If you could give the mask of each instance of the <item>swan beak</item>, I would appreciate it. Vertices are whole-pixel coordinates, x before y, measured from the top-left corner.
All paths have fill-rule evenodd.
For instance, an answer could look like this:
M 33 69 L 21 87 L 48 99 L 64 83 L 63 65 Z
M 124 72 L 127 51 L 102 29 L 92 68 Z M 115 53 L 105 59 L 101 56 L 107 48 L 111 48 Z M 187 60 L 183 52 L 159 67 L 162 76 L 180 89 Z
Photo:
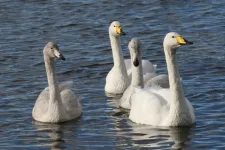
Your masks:
M 139 66 L 139 62 L 138 55 L 136 55 L 134 59 L 133 64 L 135 67 Z
M 176 38 L 179 45 L 183 45 L 192 44 L 194 43 L 187 40 L 181 36 L 179 36 Z
M 65 58 L 62 54 L 61 51 L 60 53 L 58 49 L 55 49 L 54 52 L 55 57 L 59 58 L 60 59 L 65 60 Z
M 116 30 L 117 34 L 122 35 L 126 35 L 124 31 L 123 33 L 122 26 L 116 26 Z
M 64 62 L 66 60 L 64 56 L 60 53 L 59 55 L 59 59 L 63 60 Z

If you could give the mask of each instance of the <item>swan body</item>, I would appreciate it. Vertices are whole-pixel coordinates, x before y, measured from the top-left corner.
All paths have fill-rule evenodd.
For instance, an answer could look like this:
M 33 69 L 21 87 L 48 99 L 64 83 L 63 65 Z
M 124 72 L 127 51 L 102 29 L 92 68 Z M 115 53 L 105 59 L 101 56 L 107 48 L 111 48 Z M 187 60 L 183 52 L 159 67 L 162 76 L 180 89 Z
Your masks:
M 61 60 L 66 60 L 63 56 L 59 51 L 57 44 L 53 43 L 54 42 L 49 42 L 45 47 L 43 51 L 44 56 L 45 64 L 48 80 L 48 87 L 43 90 L 38 97 L 34 106 L 32 113 L 32 117 L 36 120 L 42 122 L 47 122 L 52 123 L 63 122 L 74 119 L 78 117 L 82 114 L 82 108 L 79 102 L 79 99 L 75 95 L 70 89 L 73 83 L 72 81 L 67 81 L 60 84 L 57 84 L 55 72 L 55 62 L 54 57 L 57 57 L 63 59 Z
M 162 74 L 163 75 L 158 75 L 153 77 L 146 81 L 144 86 L 145 88 L 149 87 L 153 85 L 157 85 L 163 88 L 169 88 L 169 80 L 168 75 Z
M 115 21 L 111 23 L 109 27 L 109 36 L 111 44 L 112 51 L 114 64 L 113 68 L 110 71 L 107 75 L 106 80 L 105 89 L 106 95 L 110 97 L 114 97 L 114 95 L 120 95 L 124 93 L 124 92 L 130 84 L 131 80 L 131 60 L 129 59 L 124 60 L 124 57 L 123 57 L 121 48 L 120 43 L 120 37 L 121 35 L 125 35 L 120 24 L 120 22 L 116 21 Z M 155 72 L 155 69 L 151 62 L 150 62 L 147 60 L 142 60 L 144 74 L 149 73 Z
M 158 126 L 187 126 L 192 125 L 196 121 L 193 107 L 192 106 L 188 99 L 184 97 L 184 92 L 181 83 L 179 74 L 178 69 L 176 65 L 176 49 L 180 47 L 181 45 L 192 44 L 192 43 L 183 38 L 179 34 L 174 32 L 170 32 L 165 36 L 163 45 L 166 58 L 168 73 L 169 78 L 170 88 L 163 88 L 159 86 L 155 85 L 143 89 L 137 88 L 134 89 L 134 93 L 131 98 L 131 109 L 129 117 L 132 121 L 137 123 Z

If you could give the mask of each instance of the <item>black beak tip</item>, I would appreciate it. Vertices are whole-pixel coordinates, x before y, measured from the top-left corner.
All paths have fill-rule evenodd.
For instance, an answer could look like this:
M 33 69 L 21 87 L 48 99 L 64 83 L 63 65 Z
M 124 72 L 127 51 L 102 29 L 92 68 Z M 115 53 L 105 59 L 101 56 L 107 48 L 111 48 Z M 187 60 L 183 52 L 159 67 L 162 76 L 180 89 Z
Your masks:
M 125 31 L 124 33 L 122 29 L 120 35 L 126 35 Z
M 184 39 L 187 45 L 188 44 L 193 44 L 193 42 L 189 41 L 185 39 Z
M 194 44 L 194 43 L 189 41 L 189 44 Z
M 63 60 L 64 62 L 66 60 L 64 56 L 62 55 L 60 55 L 59 59 Z
M 66 60 L 65 57 L 62 56 L 61 58 L 64 62 Z
M 135 61 L 133 63 L 134 66 L 137 67 L 139 66 L 139 62 L 136 58 Z

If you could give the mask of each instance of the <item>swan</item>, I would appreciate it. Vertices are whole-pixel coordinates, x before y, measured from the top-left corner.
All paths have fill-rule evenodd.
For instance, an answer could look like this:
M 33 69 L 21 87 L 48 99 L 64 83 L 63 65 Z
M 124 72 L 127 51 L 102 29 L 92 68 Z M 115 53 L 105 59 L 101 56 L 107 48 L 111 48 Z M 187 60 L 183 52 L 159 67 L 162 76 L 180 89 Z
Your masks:
M 55 123 L 59 122 L 63 122 L 74 119 L 78 117 L 82 114 L 82 108 L 80 104 L 78 99 L 70 89 L 73 83 L 72 81 L 67 81 L 62 83 L 58 85 L 56 80 L 55 67 L 55 62 L 54 58 L 57 57 L 63 60 L 65 60 L 64 56 L 59 51 L 58 45 L 57 44 L 53 42 L 49 42 L 44 48 L 43 52 L 48 82 L 48 87 L 43 90 L 38 97 L 32 111 L 32 117 L 36 120 L 42 122 Z
M 131 98 L 131 108 L 129 116 L 129 119 L 136 123 L 145 124 L 156 126 L 189 126 L 195 123 L 196 121 L 193 107 L 186 97 L 185 99 L 183 88 L 182 87 L 178 70 L 176 63 L 176 50 L 183 45 L 190 44 L 194 44 L 188 41 L 178 34 L 179 33 L 171 32 L 165 36 L 163 44 L 166 60 L 169 79 L 170 87 L 171 88 L 167 89 L 154 85 L 150 87 L 145 89 L 135 88 L 135 92 Z
M 149 87 L 153 85 L 157 85 L 163 88 L 169 88 L 169 83 L 168 76 L 166 75 L 156 75 L 156 73 L 146 73 L 144 76 L 143 73 L 142 61 L 141 48 L 141 42 L 139 39 L 135 38 L 134 38 L 129 42 L 128 47 L 130 53 L 132 64 L 131 71 L 132 69 L 132 78 L 130 86 L 126 89 L 122 96 L 119 100 L 119 106 L 126 109 L 130 109 L 131 105 L 130 104 L 131 97 L 134 92 L 135 92 L 134 89 L 136 87 L 144 88 L 142 87 Z
M 130 53 L 132 65 L 131 67 L 132 73 L 132 78 L 130 86 L 127 88 L 123 94 L 123 96 L 119 99 L 119 103 L 120 107 L 127 109 L 130 109 L 130 99 L 132 95 L 134 92 L 134 88 L 138 86 L 139 87 L 143 88 L 144 86 L 143 73 L 141 53 L 141 43 L 139 39 L 135 38 L 134 38 L 129 42 L 128 46 Z
M 132 60 L 128 59 L 124 61 L 124 56 L 123 58 L 120 42 L 120 36 L 125 34 L 122 29 L 122 27 L 119 21 L 114 21 L 110 24 L 109 29 L 109 35 L 112 51 L 114 65 L 113 67 L 107 75 L 106 78 L 105 91 L 106 95 L 110 97 L 114 97 L 116 95 L 122 95 L 127 88 L 130 84 L 131 78 L 131 69 L 130 71 L 131 65 L 131 61 Z M 151 62 L 150 62 L 147 60 L 142 60 L 143 72 L 144 74 L 148 72 L 155 72 L 155 69 Z

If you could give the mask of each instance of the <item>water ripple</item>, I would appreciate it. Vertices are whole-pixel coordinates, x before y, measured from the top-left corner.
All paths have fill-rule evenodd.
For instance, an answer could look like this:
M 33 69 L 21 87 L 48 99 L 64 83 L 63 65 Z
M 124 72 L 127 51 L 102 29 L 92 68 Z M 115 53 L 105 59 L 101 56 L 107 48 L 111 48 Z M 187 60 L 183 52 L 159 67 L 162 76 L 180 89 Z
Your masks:
M 98 1 L 44 1 L 32 0 L 28 1 L 20 0 L 16 1 L 2 0 L 0 6 L 0 33 L 0 71 L 0 93 L 1 97 L 0 104 L 0 132 L 1 136 L 0 149 L 111 149 L 224 149 L 225 121 L 225 110 L 224 105 L 225 95 L 224 91 L 225 87 L 224 65 L 225 55 L 224 5 L 224 1 L 160 1 L 156 0 L 150 1 L 108 1 L 104 0 Z M 159 74 L 167 73 L 162 45 L 164 35 L 170 31 L 176 31 L 192 41 L 194 45 L 181 48 L 177 54 L 180 72 L 184 84 L 185 94 L 192 103 L 195 109 L 197 120 L 196 125 L 186 128 L 160 128 L 135 124 L 128 119 L 129 113 L 117 107 L 115 100 L 107 99 L 104 92 L 105 77 L 113 64 L 108 32 L 108 27 L 112 20 L 119 20 L 127 35 L 121 38 L 121 44 L 125 58 L 129 58 L 127 43 L 133 37 L 139 37 L 143 44 L 143 58 L 150 60 L 157 65 Z M 80 97 L 83 108 L 83 116 L 76 120 L 60 124 L 45 124 L 34 121 L 31 116 L 33 105 L 39 93 L 47 86 L 47 82 L 43 59 L 42 48 L 49 41 L 56 41 L 66 58 L 65 62 L 57 60 L 56 65 L 57 78 L 59 82 L 70 80 L 74 81 L 73 91 Z

